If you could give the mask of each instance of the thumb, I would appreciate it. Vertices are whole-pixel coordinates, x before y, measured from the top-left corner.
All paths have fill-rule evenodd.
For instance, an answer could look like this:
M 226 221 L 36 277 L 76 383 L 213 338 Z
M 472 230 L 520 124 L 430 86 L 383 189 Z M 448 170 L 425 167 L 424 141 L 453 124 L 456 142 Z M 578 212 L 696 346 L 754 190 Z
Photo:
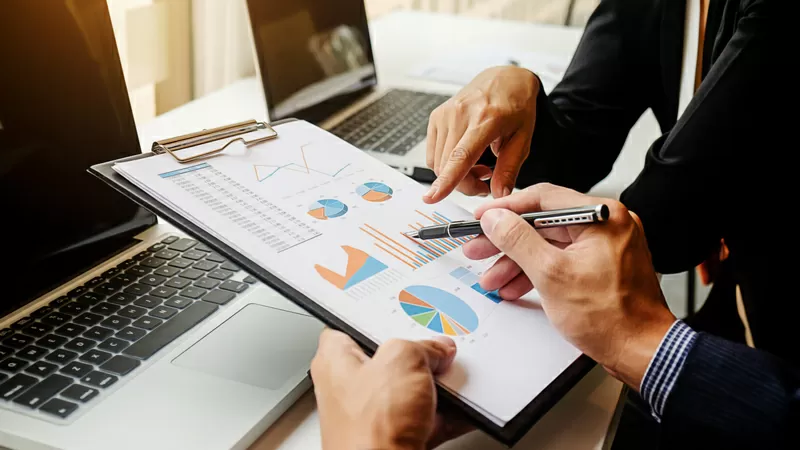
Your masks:
M 456 344 L 452 339 L 442 336 L 438 336 L 432 339 L 418 342 L 426 355 L 426 359 L 431 372 L 435 374 L 440 374 L 446 371 L 452 363 L 456 353 Z
M 505 209 L 493 209 L 485 212 L 481 218 L 481 226 L 489 240 L 502 252 L 519 265 L 536 286 L 536 275 L 534 271 L 538 266 L 537 262 L 548 261 L 555 257 L 558 250 L 546 241 L 535 229 L 517 214 Z

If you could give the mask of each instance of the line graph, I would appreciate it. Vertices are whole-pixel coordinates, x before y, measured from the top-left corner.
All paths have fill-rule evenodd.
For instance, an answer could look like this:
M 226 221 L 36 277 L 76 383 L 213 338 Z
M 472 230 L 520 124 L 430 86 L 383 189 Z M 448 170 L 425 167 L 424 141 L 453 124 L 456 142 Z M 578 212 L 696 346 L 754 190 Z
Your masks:
M 294 162 L 281 165 L 274 165 L 254 164 L 253 167 L 257 182 L 263 182 L 275 176 L 283 171 L 285 171 L 309 175 L 313 173 L 318 174 L 332 178 L 335 178 L 351 165 L 348 163 L 336 170 L 321 170 L 313 168 L 308 164 L 305 151 L 308 146 L 313 145 L 311 143 L 300 146 L 299 148 L 302 159 L 302 165 Z

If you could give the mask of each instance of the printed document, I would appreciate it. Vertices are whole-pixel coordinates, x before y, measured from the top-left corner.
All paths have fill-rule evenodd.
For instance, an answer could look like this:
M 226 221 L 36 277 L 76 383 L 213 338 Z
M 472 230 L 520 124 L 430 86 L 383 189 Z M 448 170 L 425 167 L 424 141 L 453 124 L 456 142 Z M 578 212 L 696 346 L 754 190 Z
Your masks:
M 275 126 L 279 138 L 247 148 L 231 144 L 222 155 L 197 162 L 182 164 L 166 154 L 114 165 L 115 170 L 142 189 L 284 281 L 377 343 L 393 338 L 418 340 L 440 335 L 453 337 L 459 349 L 452 369 L 438 382 L 500 426 L 505 425 L 581 355 L 579 351 L 563 339 L 550 325 L 534 293 L 517 302 L 503 301 L 496 293 L 482 290 L 477 280 L 496 258 L 475 262 L 464 257 L 461 248 L 471 237 L 417 242 L 405 234 L 424 226 L 474 218 L 465 210 L 447 201 L 429 206 L 421 201 L 426 188 L 331 134 L 302 120 Z

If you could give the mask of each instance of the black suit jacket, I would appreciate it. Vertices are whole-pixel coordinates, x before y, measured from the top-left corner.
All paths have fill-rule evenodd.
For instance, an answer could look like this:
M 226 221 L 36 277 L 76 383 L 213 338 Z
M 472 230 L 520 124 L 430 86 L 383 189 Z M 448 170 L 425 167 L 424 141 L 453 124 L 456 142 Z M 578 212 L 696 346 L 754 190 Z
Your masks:
M 698 433 L 732 444 L 749 443 L 750 439 L 786 436 L 797 421 L 799 379 L 795 368 L 800 362 L 798 271 L 792 225 L 787 225 L 795 196 L 790 187 L 797 133 L 796 57 L 800 54 L 793 22 L 794 0 L 711 0 L 703 56 L 703 82 L 687 110 L 678 118 L 685 3 L 679 0 L 603 0 L 592 16 L 564 79 L 549 95 L 540 92 L 531 151 L 518 180 L 519 187 L 545 181 L 586 192 L 609 173 L 633 125 L 648 108 L 654 112 L 664 134 L 647 151 L 646 165 L 634 183 L 623 192 L 621 200 L 641 217 L 657 272 L 670 273 L 691 270 L 709 256 L 723 237 L 732 253 L 725 265 L 731 285 L 714 287 L 734 294 L 736 284 L 741 288 L 756 347 L 784 361 L 704 335 L 692 352 L 667 408 L 664 427 L 678 435 Z M 735 297 L 730 294 L 728 308 L 735 308 Z M 735 310 L 727 316 L 739 320 Z

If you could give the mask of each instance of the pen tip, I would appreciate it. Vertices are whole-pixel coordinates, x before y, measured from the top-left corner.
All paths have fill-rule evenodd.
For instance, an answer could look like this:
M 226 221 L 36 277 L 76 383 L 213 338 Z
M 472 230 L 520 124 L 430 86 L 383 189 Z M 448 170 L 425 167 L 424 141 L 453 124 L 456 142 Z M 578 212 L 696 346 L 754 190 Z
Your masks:
M 419 236 L 418 232 L 414 231 L 412 232 L 408 232 L 405 234 L 409 237 L 417 239 Z

